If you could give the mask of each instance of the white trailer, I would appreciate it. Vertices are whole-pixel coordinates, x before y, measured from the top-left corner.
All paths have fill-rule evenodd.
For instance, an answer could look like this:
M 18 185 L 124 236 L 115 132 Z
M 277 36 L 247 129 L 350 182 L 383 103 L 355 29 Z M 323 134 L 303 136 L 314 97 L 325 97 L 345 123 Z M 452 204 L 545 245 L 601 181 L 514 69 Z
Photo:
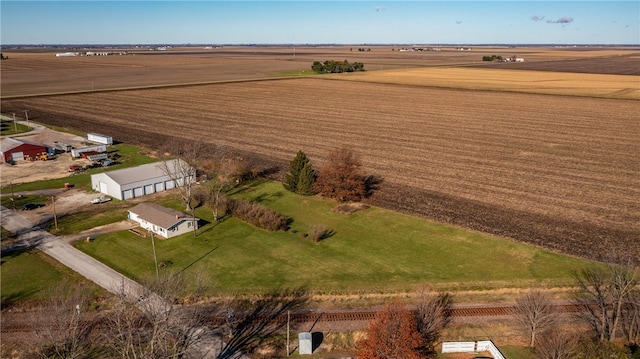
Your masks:
M 82 153 L 87 152 L 99 152 L 101 153 L 106 152 L 106 145 L 102 144 L 103 145 L 98 145 L 80 148 L 71 149 L 71 154 L 73 158 L 78 158 L 82 156 Z
M 107 145 L 111 145 L 113 144 L 113 140 L 111 136 L 104 135 L 96 133 L 88 133 L 86 138 L 90 141 Z

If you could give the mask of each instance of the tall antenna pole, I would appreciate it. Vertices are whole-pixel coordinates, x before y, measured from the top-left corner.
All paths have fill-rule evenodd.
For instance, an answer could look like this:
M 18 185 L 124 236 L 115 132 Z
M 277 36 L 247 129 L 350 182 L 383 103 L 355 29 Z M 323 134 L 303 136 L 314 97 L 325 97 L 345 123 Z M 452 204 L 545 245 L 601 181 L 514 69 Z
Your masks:
M 156 250 L 155 245 L 154 236 L 152 231 L 149 231 L 151 238 L 153 250 L 155 266 L 156 275 L 157 277 L 158 285 L 160 285 L 160 281 L 159 274 L 157 258 Z
M 52 194 L 51 199 L 53 207 L 53 215 L 54 219 L 55 229 L 58 230 L 58 225 L 56 212 L 55 203 L 55 198 Z
M 12 113 L 13 115 L 14 129 L 17 134 L 17 127 L 16 118 L 16 114 L 14 113 Z
M 28 110 L 24 110 L 25 116 L 25 118 L 27 122 L 27 126 L 29 126 Z

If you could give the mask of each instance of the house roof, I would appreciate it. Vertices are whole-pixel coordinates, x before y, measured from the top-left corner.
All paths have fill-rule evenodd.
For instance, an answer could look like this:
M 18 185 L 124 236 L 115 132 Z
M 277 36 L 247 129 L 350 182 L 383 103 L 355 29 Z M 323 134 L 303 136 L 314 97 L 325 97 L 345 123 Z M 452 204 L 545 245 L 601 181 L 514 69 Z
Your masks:
M 3 138 L 1 142 L 0 143 L 0 151 L 3 153 L 11 150 L 20 146 L 24 144 L 27 144 L 46 148 L 47 146 L 41 144 L 26 140 L 21 140 L 13 138 L 7 137 L 8 138 Z
M 166 177 L 167 174 L 164 168 L 164 161 L 158 162 L 146 164 L 134 167 L 126 168 L 118 170 L 106 172 L 104 174 L 111 178 L 117 183 L 121 185 L 138 182 L 154 178 Z M 188 166 L 185 162 L 179 159 L 168 160 L 166 168 L 175 173 L 175 168 L 182 168 L 182 166 Z
M 141 203 L 128 210 L 128 211 L 135 214 L 140 218 L 157 226 L 167 229 L 183 221 L 193 220 L 193 218 L 185 213 L 168 208 L 162 206 L 154 203 Z

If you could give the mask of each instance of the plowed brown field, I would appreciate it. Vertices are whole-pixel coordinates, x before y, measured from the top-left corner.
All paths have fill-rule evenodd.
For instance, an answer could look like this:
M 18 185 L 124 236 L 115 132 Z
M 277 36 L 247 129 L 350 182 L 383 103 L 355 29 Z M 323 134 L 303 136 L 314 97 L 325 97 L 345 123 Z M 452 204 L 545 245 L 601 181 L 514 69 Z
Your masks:
M 405 212 L 590 258 L 607 259 L 622 252 L 640 258 L 640 142 L 639 101 L 448 89 L 304 78 L 294 79 L 246 82 L 3 100 L 3 112 L 30 110 L 29 115 L 33 120 L 83 131 L 105 133 L 117 140 L 155 148 L 175 138 L 201 138 L 205 141 L 255 153 L 283 167 L 302 149 L 319 168 L 328 150 L 347 144 L 362 153 L 366 172 L 384 177 L 383 189 L 371 199 L 373 203 Z

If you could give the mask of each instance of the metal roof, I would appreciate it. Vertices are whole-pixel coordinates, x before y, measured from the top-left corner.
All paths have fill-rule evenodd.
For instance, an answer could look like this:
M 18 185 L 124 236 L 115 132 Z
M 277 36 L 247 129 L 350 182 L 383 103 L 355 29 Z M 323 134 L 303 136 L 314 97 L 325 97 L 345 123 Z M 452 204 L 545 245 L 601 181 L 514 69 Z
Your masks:
M 4 137 L 0 143 L 0 150 L 2 153 L 7 152 L 21 145 L 26 144 L 42 147 L 47 148 L 47 146 L 45 145 L 26 140 L 17 139 L 9 137 L 5 138 Z
M 168 208 L 162 206 L 155 203 L 141 203 L 128 210 L 128 211 L 135 214 L 140 218 L 148 222 L 166 229 L 168 229 L 181 222 L 186 220 L 187 221 L 193 220 L 193 217 L 187 215 L 187 214 Z
M 165 161 L 163 161 L 117 170 L 103 173 L 119 184 L 122 185 L 144 181 L 155 178 L 169 177 L 168 176 L 164 168 Z M 166 168 L 168 169 L 174 174 L 179 175 L 175 177 L 182 177 L 177 169 L 191 167 L 180 159 L 175 159 L 166 161 Z

